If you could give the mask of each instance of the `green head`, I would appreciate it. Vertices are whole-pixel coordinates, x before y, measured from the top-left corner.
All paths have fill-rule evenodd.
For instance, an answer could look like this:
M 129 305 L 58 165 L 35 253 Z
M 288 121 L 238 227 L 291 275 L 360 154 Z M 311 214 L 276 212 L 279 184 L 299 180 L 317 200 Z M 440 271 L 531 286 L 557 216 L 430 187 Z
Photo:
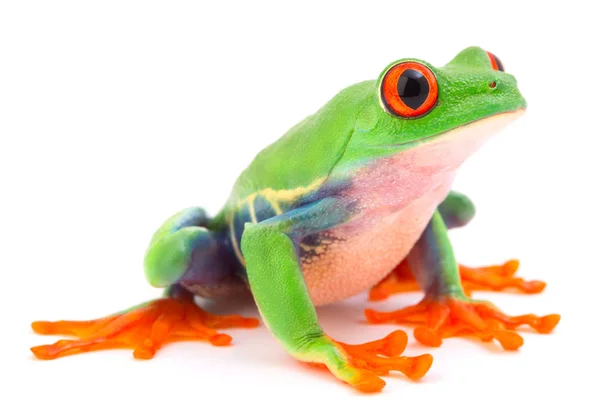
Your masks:
M 362 160 L 393 153 L 426 143 L 445 133 L 478 121 L 489 120 L 496 116 L 518 116 L 526 107 L 526 103 L 518 89 L 516 79 L 504 71 L 504 67 L 497 57 L 478 47 L 470 47 L 462 51 L 444 67 L 435 67 L 427 62 L 417 59 L 404 59 L 393 62 L 384 69 L 377 80 L 358 84 L 348 89 L 355 89 L 355 94 L 363 96 L 362 109 L 358 112 L 354 133 L 340 164 L 352 164 Z M 508 121 L 515 118 L 502 118 Z

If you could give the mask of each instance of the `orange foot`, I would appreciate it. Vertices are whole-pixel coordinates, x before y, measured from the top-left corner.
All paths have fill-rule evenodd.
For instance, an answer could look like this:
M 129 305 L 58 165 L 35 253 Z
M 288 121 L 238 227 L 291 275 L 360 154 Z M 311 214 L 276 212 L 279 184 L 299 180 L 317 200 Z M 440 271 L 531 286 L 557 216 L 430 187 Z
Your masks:
M 417 340 L 425 345 L 437 347 L 442 344 L 442 339 L 455 336 L 475 336 L 486 342 L 496 339 L 505 350 L 517 350 L 523 343 L 522 337 L 513 330 L 522 325 L 528 325 L 540 333 L 550 333 L 559 322 L 561 316 L 554 314 L 541 317 L 530 314 L 519 316 L 508 316 L 495 307 L 491 303 L 475 301 L 464 298 L 441 297 L 436 299 L 426 298 L 416 305 L 392 312 L 379 312 L 368 309 L 364 311 L 369 323 L 415 323 L 421 325 L 414 330 L 414 335 Z
M 389 374 L 390 371 L 397 371 L 402 373 L 412 380 L 419 380 L 425 375 L 431 366 L 434 358 L 429 354 L 425 354 L 414 357 L 403 356 L 399 356 L 406 348 L 408 340 L 405 332 L 399 330 L 389 334 L 389 335 L 382 339 L 361 344 L 348 344 L 337 341 L 334 342 L 342 347 L 348 356 L 350 361 L 356 368 L 372 373 L 377 376 Z
M 361 344 L 349 344 L 337 341 L 329 337 L 325 336 L 314 344 L 309 352 L 298 358 L 312 365 L 330 370 L 335 376 L 361 392 L 369 393 L 381 391 L 386 384 L 379 376 L 386 376 L 392 371 L 397 371 L 402 373 L 412 380 L 418 380 L 424 376 L 432 365 L 433 358 L 429 353 L 414 357 L 400 356 L 406 347 L 408 338 L 404 331 L 397 330 L 382 339 Z M 337 349 L 332 352 L 332 345 Z
M 466 295 L 470 296 L 473 291 L 502 291 L 514 289 L 528 294 L 539 293 L 545 288 L 546 283 L 538 280 L 527 281 L 515 275 L 520 265 L 518 260 L 510 260 L 502 265 L 494 265 L 485 267 L 475 268 L 459 265 L 459 271 L 463 288 Z M 389 296 L 399 293 L 419 291 L 420 289 L 406 261 L 403 261 L 400 265 L 370 291 L 369 300 L 374 301 L 386 300 Z
M 72 340 L 60 340 L 53 344 L 32 347 L 31 350 L 38 359 L 49 360 L 64 356 L 105 349 L 129 348 L 134 350 L 133 354 L 136 359 L 151 359 L 163 344 L 176 341 L 193 340 L 207 340 L 214 346 L 227 346 L 232 340 L 231 336 L 217 332 L 216 328 L 227 328 L 238 327 L 253 328 L 258 326 L 258 320 L 253 318 L 245 318 L 237 315 L 219 316 L 211 314 L 203 310 L 191 301 L 168 298 L 158 299 L 121 313 L 90 321 L 37 321 L 32 323 L 33 330 L 39 334 L 52 335 L 72 335 L 80 339 Z

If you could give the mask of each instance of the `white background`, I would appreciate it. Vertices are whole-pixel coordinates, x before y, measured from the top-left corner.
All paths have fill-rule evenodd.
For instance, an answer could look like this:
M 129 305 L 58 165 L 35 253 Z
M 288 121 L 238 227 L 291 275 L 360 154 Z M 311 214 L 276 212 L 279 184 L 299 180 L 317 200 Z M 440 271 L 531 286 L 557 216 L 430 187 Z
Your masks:
M 465 417 L 522 417 L 552 413 L 584 418 L 597 417 L 598 347 L 593 344 L 598 331 L 598 215 L 595 201 L 598 190 L 598 50 L 591 38 L 599 39 L 592 2 L 492 2 L 372 1 L 361 3 L 260 2 L 4 1 L 0 7 L 0 164 L 1 257 L 0 412 L 1 418 L 189 417 L 285 416 L 314 417 L 436 417 L 461 413 Z M 434 350 L 417 345 L 412 337 L 407 354 L 434 353 L 434 365 L 421 384 L 414 384 L 401 377 L 389 377 L 383 394 L 360 396 L 328 375 L 303 367 L 286 354 L 265 329 L 232 331 L 234 346 L 219 349 L 200 342 L 169 345 L 148 362 L 134 361 L 130 351 L 97 352 L 48 362 L 34 360 L 28 347 L 55 341 L 54 337 L 35 336 L 28 327 L 32 320 L 85 319 L 98 317 L 160 295 L 143 280 L 142 259 L 149 237 L 164 219 L 185 206 L 201 205 L 214 214 L 224 202 L 237 175 L 261 149 L 349 84 L 376 76 L 391 60 L 415 56 L 440 66 L 469 45 L 479 45 L 495 53 L 516 77 L 529 105 L 528 114 L 500 134 L 464 166 L 454 186 L 477 203 L 477 219 L 464 230 L 451 232 L 459 261 L 478 266 L 520 257 L 524 277 L 548 281 L 547 291 L 538 296 L 483 294 L 509 313 L 562 313 L 563 319 L 552 336 L 524 333 L 525 344 L 518 353 L 507 353 L 455 338 Z M 419 293 L 396 297 L 383 304 L 367 304 L 365 295 L 320 311 L 324 328 L 337 339 L 355 342 L 376 339 L 395 327 L 360 325 L 364 307 L 395 309 L 420 299 Z M 220 310 L 255 315 L 253 308 L 224 307 Z

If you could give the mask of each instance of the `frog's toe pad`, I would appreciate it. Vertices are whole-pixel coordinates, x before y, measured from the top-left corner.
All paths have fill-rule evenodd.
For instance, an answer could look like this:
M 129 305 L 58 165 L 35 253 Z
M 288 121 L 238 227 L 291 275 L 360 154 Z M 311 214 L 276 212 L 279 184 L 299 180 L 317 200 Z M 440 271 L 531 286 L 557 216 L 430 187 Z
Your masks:
M 30 349 L 37 358 L 47 360 L 74 354 L 104 349 L 125 348 L 133 349 L 134 357 L 138 359 L 150 359 L 163 344 L 176 341 L 191 340 L 205 340 L 216 346 L 228 345 L 232 339 L 229 335 L 220 333 L 215 329 L 235 327 L 253 328 L 258 326 L 258 320 L 234 315 L 228 316 L 217 316 L 203 310 L 191 301 L 187 301 L 169 298 L 162 298 L 122 313 L 90 321 L 58 321 L 54 322 L 40 321 L 32 322 L 32 329 L 39 334 L 70 335 L 79 338 L 70 340 L 59 340 L 53 344 L 33 347 Z
M 436 347 L 440 346 L 445 338 L 457 336 L 475 336 L 486 342 L 497 340 L 505 350 L 517 350 L 523 343 L 523 338 L 515 331 L 519 326 L 527 325 L 540 333 L 550 333 L 561 319 L 557 313 L 541 317 L 531 314 L 516 316 L 509 316 L 494 307 L 489 303 L 449 297 L 440 297 L 436 299 L 426 298 L 416 305 L 392 312 L 380 312 L 373 310 L 365 310 L 366 319 L 371 323 L 410 323 L 418 325 L 414 331 L 415 338 L 424 345 Z
M 383 339 L 361 344 L 348 344 L 340 342 L 335 342 L 341 346 L 348 355 L 353 366 L 359 369 L 379 376 L 388 374 L 392 371 L 397 371 L 402 373 L 412 380 L 418 380 L 424 376 L 430 368 L 434 358 L 429 354 L 425 354 L 415 357 L 399 356 L 405 349 L 408 341 L 406 333 L 402 331 L 394 331 Z

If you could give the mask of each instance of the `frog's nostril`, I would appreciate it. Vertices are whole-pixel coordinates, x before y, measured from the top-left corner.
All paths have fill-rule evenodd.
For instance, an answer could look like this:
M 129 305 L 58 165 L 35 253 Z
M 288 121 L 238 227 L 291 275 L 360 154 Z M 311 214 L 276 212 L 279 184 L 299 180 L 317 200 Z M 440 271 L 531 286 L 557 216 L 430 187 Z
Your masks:
M 498 83 L 495 81 L 493 81 L 488 84 L 489 88 L 494 89 L 497 87 Z

